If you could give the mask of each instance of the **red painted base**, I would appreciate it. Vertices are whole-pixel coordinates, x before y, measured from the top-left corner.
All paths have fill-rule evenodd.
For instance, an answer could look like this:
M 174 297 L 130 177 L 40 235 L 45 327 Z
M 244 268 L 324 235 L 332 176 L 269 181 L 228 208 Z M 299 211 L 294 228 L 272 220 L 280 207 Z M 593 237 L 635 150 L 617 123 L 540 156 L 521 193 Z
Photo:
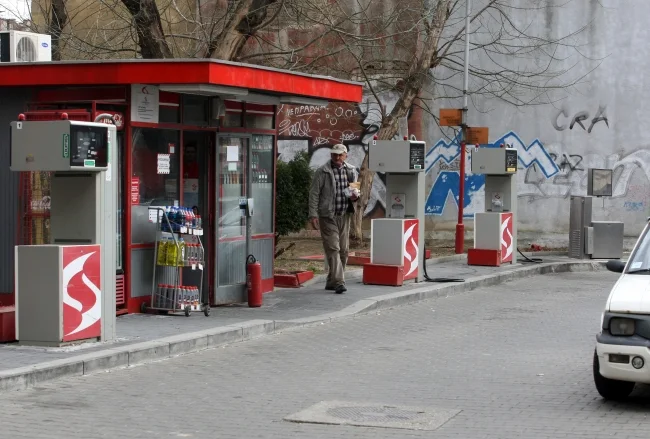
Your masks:
M 363 266 L 363 284 L 394 286 L 402 286 L 404 281 L 404 275 L 403 266 L 374 264 L 368 263 Z
M 313 271 L 304 271 L 300 272 L 281 274 L 274 274 L 274 281 L 275 287 L 286 288 L 297 288 L 307 281 L 314 277 Z
M 497 267 L 501 265 L 501 254 L 500 250 L 476 249 L 468 249 L 467 258 L 468 265 L 489 266 L 495 266 Z
M 370 263 L 371 258 L 368 256 L 366 256 L 348 255 L 347 265 L 356 266 L 362 266 L 368 263 Z
M 0 308 L 0 342 L 11 342 L 16 341 L 15 324 L 15 307 L 12 306 Z

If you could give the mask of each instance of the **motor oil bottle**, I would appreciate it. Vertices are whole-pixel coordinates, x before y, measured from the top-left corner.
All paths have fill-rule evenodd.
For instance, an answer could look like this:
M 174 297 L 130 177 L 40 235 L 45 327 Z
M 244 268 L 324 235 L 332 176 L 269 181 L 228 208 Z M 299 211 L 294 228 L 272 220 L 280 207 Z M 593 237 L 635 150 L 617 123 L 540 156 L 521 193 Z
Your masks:
M 186 260 L 186 246 L 185 242 L 183 238 L 182 237 L 179 241 L 177 257 L 177 266 L 181 266 L 179 267 L 185 266 Z
M 167 242 L 166 238 L 161 238 L 158 245 L 157 264 L 160 265 L 166 265 L 166 256 Z
M 169 240 L 169 241 L 166 246 L 166 265 L 173 266 L 175 266 L 177 262 L 178 254 L 178 248 L 174 240 Z

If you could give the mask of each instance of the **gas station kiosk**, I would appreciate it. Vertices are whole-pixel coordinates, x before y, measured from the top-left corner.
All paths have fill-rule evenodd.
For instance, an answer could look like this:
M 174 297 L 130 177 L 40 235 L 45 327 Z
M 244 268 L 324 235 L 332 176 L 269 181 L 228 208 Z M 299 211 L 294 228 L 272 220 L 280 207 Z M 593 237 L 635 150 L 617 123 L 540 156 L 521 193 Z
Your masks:
M 424 278 L 424 247 L 425 175 L 425 142 L 416 140 L 388 141 L 374 139 L 369 148 L 369 167 L 372 171 L 385 173 L 386 194 L 387 198 L 386 217 L 371 220 L 371 261 L 363 267 L 363 284 L 401 286 L 403 281 L 412 279 L 421 283 Z
M 115 339 L 116 236 L 117 186 L 112 167 L 117 163 L 116 126 L 107 124 L 67 120 L 67 115 L 63 112 L 62 120 L 46 121 L 25 121 L 22 115 L 10 125 L 11 171 L 52 171 L 51 188 L 50 243 L 42 245 L 19 245 L 15 247 L 16 317 L 16 337 L 21 345 L 58 346 L 81 341 L 109 341 Z
M 468 250 L 468 265 L 499 266 L 503 263 L 515 264 L 517 260 L 517 199 L 516 176 L 518 160 L 517 149 L 503 146 L 499 148 L 493 147 L 475 147 L 471 153 L 471 169 L 473 174 L 485 174 L 485 212 L 475 213 L 474 220 L 474 248 Z

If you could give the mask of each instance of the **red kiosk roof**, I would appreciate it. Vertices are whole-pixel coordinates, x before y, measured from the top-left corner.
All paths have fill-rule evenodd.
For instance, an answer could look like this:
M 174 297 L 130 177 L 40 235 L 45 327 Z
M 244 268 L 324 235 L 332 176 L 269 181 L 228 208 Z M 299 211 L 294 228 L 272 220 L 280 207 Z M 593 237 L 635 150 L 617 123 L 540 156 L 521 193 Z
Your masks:
M 201 84 L 245 88 L 268 94 L 289 95 L 333 101 L 352 102 L 362 102 L 362 83 L 347 81 L 328 77 L 311 75 L 247 64 L 205 59 L 167 59 L 163 60 L 120 60 L 70 61 L 35 63 L 0 63 L 0 87 L 7 86 L 84 86 L 144 84 L 160 85 L 181 84 Z

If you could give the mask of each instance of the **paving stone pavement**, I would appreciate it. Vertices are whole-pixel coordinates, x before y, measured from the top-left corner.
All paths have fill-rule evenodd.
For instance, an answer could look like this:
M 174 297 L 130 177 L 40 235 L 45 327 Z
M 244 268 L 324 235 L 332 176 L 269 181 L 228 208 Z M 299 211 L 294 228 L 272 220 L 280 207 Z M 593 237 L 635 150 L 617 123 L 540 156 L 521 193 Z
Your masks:
M 363 285 L 360 277 L 349 279 L 347 294 L 339 295 L 324 290 L 324 284 L 314 284 L 298 289 L 279 289 L 272 293 L 264 294 L 264 305 L 260 308 L 250 308 L 245 304 L 212 308 L 210 317 L 206 317 L 200 312 L 192 314 L 189 318 L 182 315 L 172 315 L 134 314 L 117 317 L 117 340 L 111 343 L 89 344 L 60 348 L 49 348 L 22 346 L 15 344 L 0 344 L 0 371 L 55 360 L 69 358 L 73 356 L 170 336 L 240 323 L 256 319 L 279 320 L 288 320 L 313 316 L 338 311 L 362 299 L 390 293 L 420 288 L 427 284 L 410 282 L 399 288 L 383 286 Z M 451 277 L 470 278 L 530 265 L 531 264 L 504 265 L 500 267 L 490 267 L 468 266 L 465 259 L 450 262 L 430 263 L 427 270 L 430 277 Z M 569 261 L 567 257 L 553 256 L 543 256 L 543 263 Z
M 591 361 L 602 308 L 617 275 L 605 271 L 539 276 L 322 325 L 305 327 L 242 343 L 122 370 L 49 382 L 32 389 L 0 394 L 1 438 L 271 438 L 369 438 L 500 438 L 648 438 L 650 389 L 639 386 L 628 403 L 603 402 L 592 383 Z M 284 418 L 323 401 L 331 401 L 427 407 L 461 412 L 434 431 L 426 431 L 285 422 Z

